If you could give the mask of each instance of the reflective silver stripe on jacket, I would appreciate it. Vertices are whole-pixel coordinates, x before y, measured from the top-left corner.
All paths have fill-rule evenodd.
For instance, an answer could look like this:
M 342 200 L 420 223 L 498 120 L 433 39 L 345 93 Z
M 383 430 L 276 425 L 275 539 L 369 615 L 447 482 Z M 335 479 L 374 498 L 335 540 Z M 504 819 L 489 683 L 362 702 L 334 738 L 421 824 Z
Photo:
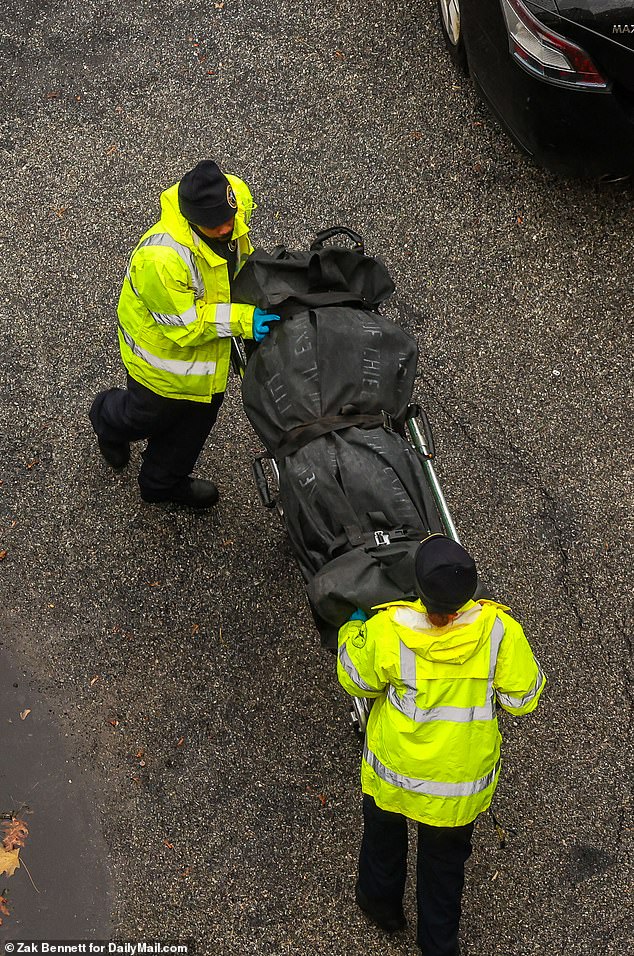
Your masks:
M 158 324 L 176 326 L 186 326 L 191 324 L 197 320 L 197 313 L 195 305 L 181 314 L 166 314 L 150 311 L 151 316 Z
M 130 270 L 130 261 L 126 268 L 126 277 L 135 296 L 139 299 L 139 294 L 137 290 L 132 281 Z
M 213 375 L 216 370 L 216 362 L 191 361 L 164 359 L 159 358 L 137 345 L 127 331 L 119 323 L 119 328 L 124 339 L 133 354 L 152 367 L 164 371 L 183 376 L 192 375 Z
M 475 707 L 442 706 L 426 709 L 419 708 L 416 702 L 418 691 L 416 676 L 416 652 L 400 641 L 400 675 L 407 688 L 403 695 L 399 696 L 393 684 L 388 690 L 387 699 L 394 707 L 406 716 L 418 723 L 443 720 L 453 722 L 489 721 L 495 719 L 495 712 L 493 682 L 499 649 L 504 633 L 504 624 L 497 615 L 490 636 L 490 658 L 486 697 L 486 702 L 483 706 Z
M 218 337 L 229 337 L 232 335 L 230 323 L 231 313 L 231 304 L 220 303 L 216 305 L 215 326 Z
M 373 687 L 365 682 L 360 676 L 349 655 L 345 644 L 342 644 L 338 653 L 340 663 L 346 673 L 356 686 L 363 690 L 376 693 L 380 693 L 381 689 Z
M 425 780 L 409 777 L 398 773 L 385 766 L 368 747 L 367 739 L 364 748 L 364 759 L 367 763 L 382 780 L 391 785 L 411 792 L 430 796 L 451 797 L 468 797 L 487 789 L 494 781 L 499 768 L 500 762 L 487 774 L 478 780 L 455 783 Z
M 175 240 L 167 233 L 158 233 L 150 236 L 140 242 L 132 256 L 140 249 L 149 246 L 161 246 L 170 248 L 178 254 L 189 270 L 195 292 L 196 298 L 203 298 L 205 290 L 204 282 L 193 253 L 191 249 Z M 129 265 L 126 275 L 134 293 L 138 298 L 138 293 L 133 284 L 130 278 Z
M 521 708 L 533 700 L 538 693 L 542 685 L 544 679 L 544 675 L 538 662 L 536 660 L 537 668 L 537 677 L 533 686 L 525 696 L 521 698 L 517 698 L 503 693 L 498 690 L 497 695 L 500 702 L 508 707 L 517 708 Z

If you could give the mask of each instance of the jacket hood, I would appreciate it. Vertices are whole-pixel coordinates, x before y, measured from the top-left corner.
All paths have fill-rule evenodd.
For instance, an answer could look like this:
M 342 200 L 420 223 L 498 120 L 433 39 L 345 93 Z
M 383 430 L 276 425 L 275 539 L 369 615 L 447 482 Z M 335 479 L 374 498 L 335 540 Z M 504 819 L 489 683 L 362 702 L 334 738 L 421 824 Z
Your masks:
M 492 602 L 475 602 L 470 600 L 459 609 L 457 618 L 444 627 L 439 628 L 432 625 L 427 615 L 425 607 L 420 601 L 390 604 L 390 614 L 403 643 L 425 659 L 436 663 L 461 664 L 468 660 L 478 653 L 489 637 L 495 616 L 500 610 L 509 611 L 508 607 Z
M 161 223 L 173 238 L 186 245 L 193 246 L 193 240 L 191 227 L 180 211 L 178 201 L 178 182 L 161 193 L 160 199 L 161 207 Z

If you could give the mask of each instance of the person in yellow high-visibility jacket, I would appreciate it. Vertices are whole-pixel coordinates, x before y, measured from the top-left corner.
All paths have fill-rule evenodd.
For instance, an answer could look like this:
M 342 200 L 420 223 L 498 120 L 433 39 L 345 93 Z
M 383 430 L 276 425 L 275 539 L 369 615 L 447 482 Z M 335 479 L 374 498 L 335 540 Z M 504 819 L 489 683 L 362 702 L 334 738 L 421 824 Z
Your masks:
M 340 629 L 337 671 L 342 687 L 353 696 L 375 698 L 367 722 L 362 767 L 364 827 L 356 892 L 357 904 L 389 933 L 405 927 L 402 903 L 406 877 L 407 818 L 418 822 L 417 887 L 418 943 L 425 956 L 457 956 L 465 862 L 470 854 L 474 821 L 491 803 L 499 775 L 501 735 L 498 728 L 496 705 L 515 715 L 527 714 L 536 707 L 546 681 L 519 623 L 508 614 L 509 608 L 489 600 L 472 601 L 478 583 L 475 562 L 459 543 L 436 533 L 423 540 L 415 555 L 415 574 L 419 600 L 393 602 L 377 607 L 369 620 L 361 609 Z
M 224 396 L 230 364 L 230 343 L 232 335 L 262 340 L 278 316 L 246 304 L 231 302 L 232 282 L 253 250 L 249 237 L 249 224 L 254 205 L 249 187 L 238 177 L 222 173 L 215 161 L 203 160 L 161 195 L 161 219 L 143 235 L 132 254 L 118 303 L 118 332 L 121 355 L 127 371 L 127 388 L 102 391 L 94 399 L 89 416 L 105 461 L 117 470 L 128 465 L 131 441 L 148 439 L 139 478 L 141 497 L 148 502 L 174 501 L 194 507 L 211 507 L 218 499 L 218 491 L 212 481 L 192 478 L 190 474 L 215 421 Z

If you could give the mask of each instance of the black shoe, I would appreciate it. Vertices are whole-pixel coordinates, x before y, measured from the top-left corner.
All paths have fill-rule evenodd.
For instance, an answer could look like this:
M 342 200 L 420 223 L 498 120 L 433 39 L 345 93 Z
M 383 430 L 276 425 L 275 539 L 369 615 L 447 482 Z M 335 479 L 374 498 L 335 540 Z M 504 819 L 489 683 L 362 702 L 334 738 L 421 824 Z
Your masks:
M 129 443 L 125 442 L 121 443 L 108 442 L 98 437 L 98 445 L 102 456 L 107 463 L 115 470 L 120 470 L 126 467 L 130 459 L 130 448 Z
M 402 907 L 395 908 L 386 906 L 385 904 L 372 904 L 368 898 L 358 885 L 355 887 L 355 896 L 357 904 L 366 914 L 368 917 L 387 933 L 393 933 L 401 931 L 406 927 L 407 923 Z
M 170 489 L 163 492 L 145 492 L 141 489 L 141 498 L 148 503 L 173 502 L 195 508 L 209 508 L 215 505 L 219 499 L 219 492 L 214 483 L 208 480 L 191 478 L 186 478 Z
M 453 956 L 461 956 L 461 950 L 459 944 L 458 947 L 455 951 Z M 417 940 L 419 948 L 421 951 L 421 953 L 425 953 L 425 949 L 423 945 L 418 941 Z

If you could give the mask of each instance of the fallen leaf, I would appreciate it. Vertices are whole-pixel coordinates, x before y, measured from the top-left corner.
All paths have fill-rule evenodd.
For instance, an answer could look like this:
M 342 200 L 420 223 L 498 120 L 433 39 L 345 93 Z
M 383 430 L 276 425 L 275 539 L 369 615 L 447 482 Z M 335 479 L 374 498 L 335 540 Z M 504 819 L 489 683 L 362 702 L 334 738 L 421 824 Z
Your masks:
M 159 581 L 154 581 L 152 582 L 147 582 L 150 587 L 155 587 L 160 586 L 161 582 Z
M 8 553 L 7 550 L 1 550 L 0 553 L 0 560 L 4 560 L 6 558 Z
M 115 719 L 111 719 L 108 721 L 111 726 L 116 727 L 117 727 L 119 723 L 118 719 L 114 718 Z
M 106 155 L 111 155 L 119 149 L 117 148 L 119 148 L 117 144 L 112 144 L 106 151 Z
M 100 676 L 99 675 L 95 675 L 90 681 L 90 686 L 94 686 L 94 684 L 100 680 Z
M 196 623 L 192 625 L 191 631 L 192 635 L 198 633 L 200 629 L 200 625 Z
M 61 207 L 57 208 L 54 208 L 54 212 L 60 217 L 62 217 L 65 213 L 67 211 L 67 207 Z
M 192 871 L 192 867 L 188 866 L 181 872 L 180 876 L 188 876 Z
M 326 805 L 327 799 L 325 795 L 323 794 L 317 794 L 317 796 L 322 806 L 322 807 Z
M 170 849 L 174 849 L 174 845 L 171 843 L 166 839 L 163 840 L 165 846 Z
M 3 821 L 1 825 L 4 831 L 1 847 L 7 851 L 12 851 L 24 846 L 26 838 L 28 835 L 28 826 L 24 821 L 12 816 L 9 820 Z
M 176 746 L 179 747 L 183 745 L 185 738 L 183 737 L 181 737 L 177 742 Z
M 135 755 L 136 759 L 140 759 L 143 758 L 144 754 L 144 751 L 142 750 L 138 750 Z
M 24 711 L 20 712 L 20 718 L 21 720 L 25 720 L 31 712 L 31 709 L 25 709 Z
M 10 912 L 7 906 L 8 901 L 6 897 L 0 894 L 0 927 L 3 923 L 2 916 L 9 916 Z
M 20 867 L 19 854 L 19 849 L 8 851 L 0 847 L 0 875 L 5 874 L 10 877 L 14 874 L 15 870 Z
M 60 94 L 59 91 L 53 91 L 47 92 L 47 99 L 53 99 L 58 98 Z
M 222 1 L 224 2 L 218 2 L 214 3 L 214 7 L 219 10 L 223 9 L 225 5 L 224 0 Z

